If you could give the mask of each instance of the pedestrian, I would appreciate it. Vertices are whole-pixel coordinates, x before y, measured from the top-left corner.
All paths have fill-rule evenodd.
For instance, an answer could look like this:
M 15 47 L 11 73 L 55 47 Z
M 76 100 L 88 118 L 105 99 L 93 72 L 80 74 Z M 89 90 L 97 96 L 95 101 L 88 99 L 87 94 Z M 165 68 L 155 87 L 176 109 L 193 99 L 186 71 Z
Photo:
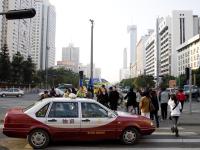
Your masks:
M 156 91 L 152 90 L 150 93 L 150 95 L 151 101 L 154 107 L 154 110 L 151 112 L 150 113 L 152 114 L 152 118 L 150 119 L 154 119 L 155 118 L 157 128 L 159 128 L 159 121 L 158 117 L 159 105 Z
M 127 94 L 124 98 L 125 99 L 127 99 L 127 104 L 126 108 L 127 106 L 127 111 L 130 113 L 134 113 L 135 115 L 137 106 L 136 98 L 136 94 L 133 90 L 133 88 L 130 88 L 128 93 Z
M 140 101 L 139 105 L 141 113 L 141 116 L 143 116 L 150 119 L 150 107 L 149 109 L 150 105 L 150 98 L 149 91 L 145 91 L 144 93 L 143 91 L 143 96 Z
M 103 105 L 107 107 L 109 107 L 108 104 L 108 93 L 106 88 L 102 87 L 99 89 L 98 97 L 98 101 Z
M 69 94 L 72 93 L 70 88 L 69 88 L 65 90 L 63 97 L 67 98 L 68 96 L 69 98 Z
M 84 98 L 86 97 L 86 92 L 84 88 L 82 87 L 84 86 L 80 86 L 80 87 L 77 93 L 77 97 Z
M 159 96 L 159 100 L 161 105 L 161 115 L 163 120 L 166 120 L 167 118 L 167 110 L 168 106 L 169 94 L 166 90 L 166 88 L 162 88 Z
M 77 93 L 76 89 L 73 87 L 72 89 L 72 93 L 76 95 Z
M 52 89 L 50 91 L 50 97 L 56 97 L 57 95 L 55 90 L 53 86 Z
M 181 114 L 182 107 L 181 104 L 177 99 L 175 94 L 172 94 L 170 100 L 169 98 L 168 104 L 170 108 L 170 113 L 173 124 L 171 128 L 171 130 L 174 134 L 174 131 L 177 138 L 179 135 L 178 131 L 178 127 L 177 125 L 179 117 Z
M 87 91 L 86 97 L 90 99 L 94 98 L 93 97 L 92 93 L 92 89 L 90 88 L 88 88 Z
M 142 95 L 142 93 L 140 89 L 137 89 L 136 93 L 136 97 L 137 107 L 137 113 L 138 115 L 142 113 L 140 113 L 139 104 L 140 100 Z
M 117 90 L 116 91 L 116 87 L 110 87 L 109 90 L 109 100 L 108 98 L 110 105 L 110 109 L 116 111 L 117 109 L 119 97 L 119 94 Z
M 182 88 L 180 88 L 176 95 L 177 100 L 181 103 L 182 108 L 181 111 L 182 112 L 185 100 L 186 100 L 186 95 L 184 93 Z
M 41 94 L 40 100 L 44 99 L 49 97 L 48 92 L 46 89 L 42 95 Z

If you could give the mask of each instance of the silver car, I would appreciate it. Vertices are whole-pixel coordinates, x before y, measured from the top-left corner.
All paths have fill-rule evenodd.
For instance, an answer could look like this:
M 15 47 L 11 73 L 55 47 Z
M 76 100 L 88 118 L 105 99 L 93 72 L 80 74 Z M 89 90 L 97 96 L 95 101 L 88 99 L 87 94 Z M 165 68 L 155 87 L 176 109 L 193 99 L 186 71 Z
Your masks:
M 11 88 L 9 89 L 0 91 L 0 95 L 1 97 L 12 96 L 20 97 L 24 95 L 24 91 L 17 88 Z

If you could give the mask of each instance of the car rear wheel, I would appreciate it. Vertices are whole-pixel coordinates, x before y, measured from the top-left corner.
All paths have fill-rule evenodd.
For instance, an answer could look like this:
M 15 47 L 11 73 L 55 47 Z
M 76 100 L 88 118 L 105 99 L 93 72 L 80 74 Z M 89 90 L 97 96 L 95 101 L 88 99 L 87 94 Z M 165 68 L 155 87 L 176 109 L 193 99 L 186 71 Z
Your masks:
M 21 97 L 22 95 L 23 94 L 19 94 L 18 96 L 17 94 L 17 97 Z
M 122 143 L 128 145 L 130 145 L 135 144 L 135 143 L 137 140 L 139 136 L 139 134 L 137 130 L 138 129 L 132 128 L 127 128 L 129 129 L 125 129 L 122 134 L 121 139 Z
M 6 97 L 6 94 L 2 94 L 2 97 Z
M 49 143 L 50 139 L 50 138 L 47 132 L 41 129 L 35 129 L 37 130 L 33 130 L 28 136 L 28 141 L 31 146 L 35 149 L 42 149 L 47 147 Z

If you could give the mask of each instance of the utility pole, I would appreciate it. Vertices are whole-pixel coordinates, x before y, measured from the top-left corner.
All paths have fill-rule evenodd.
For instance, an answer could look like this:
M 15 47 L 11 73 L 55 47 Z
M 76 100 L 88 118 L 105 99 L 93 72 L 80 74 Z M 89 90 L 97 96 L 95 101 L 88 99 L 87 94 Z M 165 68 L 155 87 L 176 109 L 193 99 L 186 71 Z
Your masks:
M 90 66 L 91 64 L 90 69 L 90 86 L 92 93 L 92 97 L 94 97 L 94 93 L 93 80 L 93 29 L 94 25 L 93 27 L 94 21 L 95 20 L 90 19 L 91 25 L 91 62 Z

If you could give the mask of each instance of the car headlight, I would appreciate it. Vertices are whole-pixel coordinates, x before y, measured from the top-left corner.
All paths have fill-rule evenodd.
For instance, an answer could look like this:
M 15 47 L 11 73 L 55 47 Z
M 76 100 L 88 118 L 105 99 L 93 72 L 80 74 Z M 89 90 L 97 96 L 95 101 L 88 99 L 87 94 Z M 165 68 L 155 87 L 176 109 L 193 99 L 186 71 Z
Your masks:
M 150 125 L 153 126 L 154 126 L 153 122 L 151 120 Z

